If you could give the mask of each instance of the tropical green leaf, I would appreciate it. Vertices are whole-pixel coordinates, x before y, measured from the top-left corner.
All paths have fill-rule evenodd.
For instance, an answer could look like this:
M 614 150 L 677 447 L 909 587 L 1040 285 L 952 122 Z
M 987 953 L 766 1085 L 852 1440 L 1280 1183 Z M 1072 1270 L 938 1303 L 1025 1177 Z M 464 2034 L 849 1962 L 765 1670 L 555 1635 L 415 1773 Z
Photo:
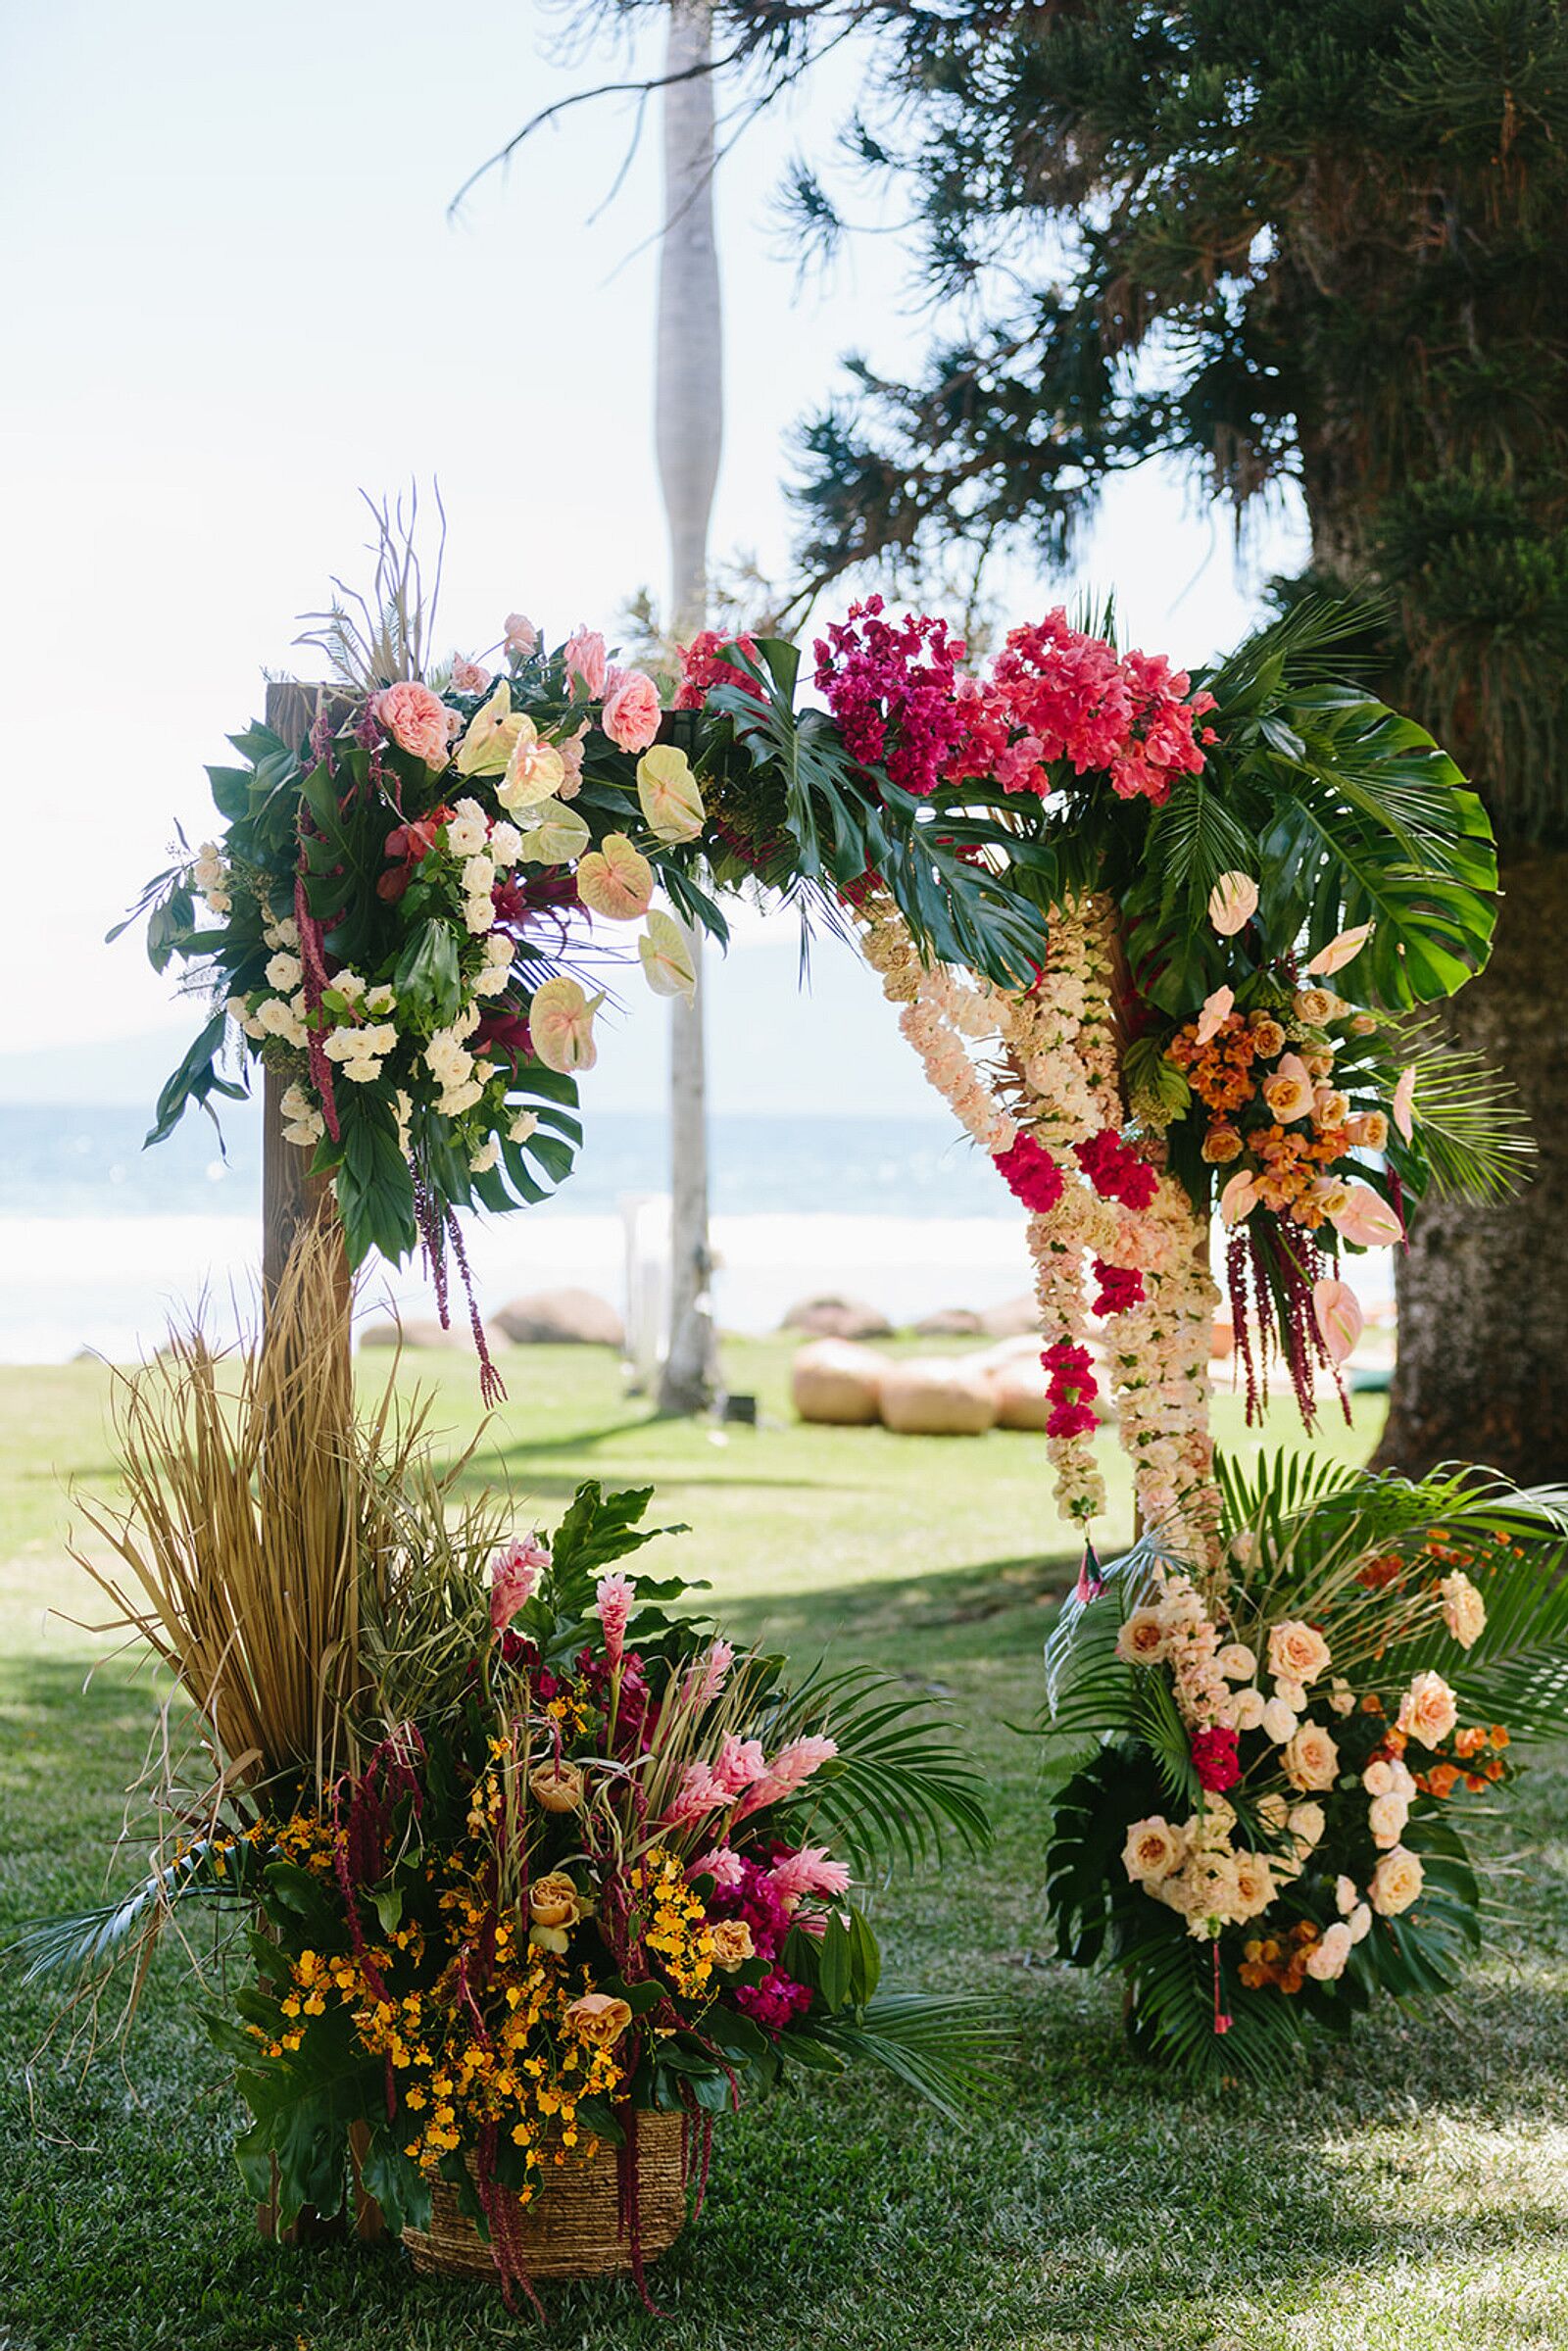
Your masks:
M 877 1994 L 857 2016 L 812 2018 L 810 2032 L 817 2041 L 845 2057 L 877 2063 L 956 2123 L 996 2088 L 1001 2061 L 1016 2035 L 998 2016 L 995 2002 L 974 1997 L 906 1993 Z M 785 2035 L 785 2052 L 796 2055 L 797 2033 Z

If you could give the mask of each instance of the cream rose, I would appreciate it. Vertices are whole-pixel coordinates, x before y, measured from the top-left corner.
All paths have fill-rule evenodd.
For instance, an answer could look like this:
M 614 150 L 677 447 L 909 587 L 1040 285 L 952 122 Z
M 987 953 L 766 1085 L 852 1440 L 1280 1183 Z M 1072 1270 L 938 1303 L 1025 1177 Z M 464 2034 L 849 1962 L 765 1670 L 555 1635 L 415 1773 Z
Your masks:
M 1343 1920 L 1330 1925 L 1305 1961 L 1305 1972 L 1316 1981 L 1331 1982 L 1342 1976 L 1348 1959 L 1352 1943 L 1351 1929 Z
M 1396 1917 L 1408 1909 L 1418 1898 L 1424 1886 L 1424 1874 L 1420 1857 L 1398 1844 L 1380 1860 L 1375 1870 L 1369 1891 L 1372 1907 L 1383 1917 Z
M 1330 1733 L 1320 1725 L 1309 1722 L 1301 1725 L 1285 1745 L 1282 1760 L 1287 1777 L 1293 1786 L 1303 1790 L 1322 1790 L 1333 1786 L 1339 1767 L 1338 1747 Z
M 1270 1672 L 1278 1679 L 1287 1679 L 1302 1685 L 1310 1685 L 1330 1664 L 1330 1650 L 1322 1635 L 1312 1626 L 1297 1620 L 1286 1620 L 1271 1628 L 1268 1640 L 1268 1663 Z
M 1115 1646 L 1117 1656 L 1126 1662 L 1144 1665 L 1152 1665 L 1162 1660 L 1168 1652 L 1168 1634 L 1163 1615 L 1158 1609 L 1146 1606 L 1133 1611 L 1120 1627 Z
M 1372 1912 L 1368 1903 L 1362 1902 L 1356 1905 L 1349 1915 L 1348 1921 L 1352 1944 L 1357 1943 L 1370 1932 L 1372 1921 Z
M 614 2044 L 632 2021 L 632 2011 L 624 2000 L 602 1993 L 587 1993 L 571 2003 L 564 2012 L 564 2023 L 577 2037 L 593 2046 L 607 2048 Z
M 754 1943 L 751 1929 L 744 1920 L 726 1919 L 713 1924 L 710 1935 L 712 1957 L 715 1965 L 725 1972 L 733 1972 L 754 1956 Z
M 1441 1581 L 1440 1592 L 1445 1622 L 1451 1637 L 1466 1650 L 1472 1647 L 1486 1626 L 1486 1608 L 1480 1592 L 1468 1577 L 1459 1571 L 1454 1571 Z
M 564 1759 L 547 1762 L 537 1767 L 529 1776 L 529 1789 L 543 1810 L 555 1814 L 564 1814 L 579 1810 L 584 1800 L 585 1785 L 581 1769 Z
M 1359 1904 L 1359 1892 L 1352 1879 L 1342 1873 L 1336 1879 L 1336 1904 L 1342 1916 L 1348 1917 Z
M 1310 1800 L 1292 1807 L 1288 1813 L 1286 1825 L 1288 1832 L 1295 1839 L 1299 1850 L 1306 1852 L 1314 1850 L 1321 1842 L 1326 1831 L 1326 1817 L 1322 1805 Z
M 1256 1672 L 1256 1656 L 1251 1648 L 1242 1643 L 1230 1643 L 1220 1648 L 1215 1661 L 1221 1674 L 1228 1680 L 1235 1683 L 1247 1683 L 1252 1681 Z
M 1382 1850 L 1392 1849 L 1398 1844 L 1408 1819 L 1409 1805 L 1403 1794 L 1393 1791 L 1373 1798 L 1369 1807 L 1369 1823 L 1375 1845 Z
M 1434 1670 L 1415 1676 L 1401 1702 L 1397 1718 L 1397 1729 L 1429 1749 L 1435 1749 L 1453 1732 L 1457 1718 L 1457 1703 L 1453 1692 L 1443 1677 Z
M 1321 1028 L 1331 1015 L 1335 1000 L 1327 990 L 1308 987 L 1297 991 L 1294 1000 L 1295 1009 L 1299 1019 L 1311 1027 Z
M 1181 1866 L 1187 1842 L 1182 1833 L 1157 1815 L 1132 1824 L 1128 1832 L 1122 1854 L 1123 1864 L 1129 1879 L 1136 1884 L 1156 1885 L 1172 1875 Z
M 1255 1917 L 1268 1908 L 1275 1898 L 1278 1888 L 1267 1857 L 1251 1852 L 1239 1852 L 1235 1858 L 1235 1877 L 1238 1895 L 1244 1917 Z

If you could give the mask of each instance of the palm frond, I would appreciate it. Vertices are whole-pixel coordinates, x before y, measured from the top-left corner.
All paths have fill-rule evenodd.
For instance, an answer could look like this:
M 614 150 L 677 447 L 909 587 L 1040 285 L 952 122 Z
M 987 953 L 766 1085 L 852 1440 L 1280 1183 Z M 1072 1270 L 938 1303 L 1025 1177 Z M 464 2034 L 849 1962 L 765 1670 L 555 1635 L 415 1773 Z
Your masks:
M 49 1976 L 92 1977 L 112 1966 L 129 1943 L 157 1937 L 174 1905 L 194 1899 L 217 1904 L 245 1902 L 251 1898 L 238 1858 L 244 1848 L 235 1848 L 235 1864 L 221 1880 L 207 1868 L 212 1843 L 204 1837 L 177 1860 L 151 1872 L 143 1882 L 118 1900 L 87 1910 L 27 1923 L 6 1953 L 24 1960 L 23 1984 Z
M 1430 1188 L 1438 1198 L 1497 1201 L 1514 1194 L 1526 1178 L 1538 1150 L 1512 1081 L 1491 1067 L 1482 1054 L 1452 1048 L 1426 1029 L 1410 1065 L 1414 1071 L 1415 1141 L 1427 1164 Z
M 996 2088 L 1000 2061 L 1016 2036 L 997 2016 L 995 2002 L 971 1996 L 890 1993 L 873 1996 L 857 2018 L 829 2018 L 813 2024 L 815 2036 L 848 2056 L 875 2062 L 956 2123 Z
M 865 1870 L 897 1853 L 910 1867 L 940 1857 L 950 1834 L 970 1850 L 985 1851 L 992 1836 L 982 1778 L 965 1751 L 953 1740 L 943 1715 L 889 1674 L 865 1667 L 828 1674 L 819 1666 L 790 1694 L 774 1727 L 774 1736 L 798 1737 L 808 1728 L 823 1730 L 837 1741 L 838 1753 L 803 1789 L 800 1801 L 834 1831 L 858 1869 Z

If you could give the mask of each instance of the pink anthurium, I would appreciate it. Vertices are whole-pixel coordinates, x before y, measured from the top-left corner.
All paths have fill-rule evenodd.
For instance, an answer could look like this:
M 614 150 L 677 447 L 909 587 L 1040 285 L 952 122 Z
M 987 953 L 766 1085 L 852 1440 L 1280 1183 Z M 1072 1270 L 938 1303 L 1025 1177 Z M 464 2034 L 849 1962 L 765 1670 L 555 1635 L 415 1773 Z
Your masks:
M 1412 1139 L 1416 1075 L 1415 1067 L 1406 1067 L 1396 1083 L 1391 1103 L 1391 1113 L 1394 1125 L 1406 1143 Z
M 593 1035 L 593 1015 L 603 998 L 602 993 L 590 1002 L 578 982 L 563 974 L 545 981 L 535 993 L 527 1012 L 529 1035 L 535 1056 L 548 1068 L 562 1074 L 594 1067 L 598 1050 Z
M 1199 1047 L 1204 1046 L 1216 1034 L 1234 1008 L 1234 991 L 1228 986 L 1222 986 L 1205 999 L 1196 1026 L 1195 1041 Z
M 1246 872 L 1234 869 L 1221 874 L 1210 893 L 1207 905 L 1209 919 L 1216 932 L 1223 936 L 1232 936 L 1241 931 L 1256 910 L 1259 900 L 1258 883 Z
M 1402 1222 L 1392 1206 L 1368 1185 L 1358 1183 L 1350 1185 L 1345 1204 L 1332 1214 L 1330 1220 L 1343 1238 L 1361 1248 L 1388 1246 L 1404 1238 Z
M 604 839 L 601 848 L 584 854 L 577 862 L 576 875 L 578 898 L 591 911 L 615 921 L 638 920 L 648 909 L 655 886 L 652 865 L 622 833 L 612 833 Z
M 1228 1179 L 1220 1194 L 1219 1206 L 1222 1219 L 1228 1228 L 1246 1220 L 1257 1202 L 1257 1191 L 1255 1177 L 1244 1170 L 1240 1170 Z
M 1373 925 L 1369 922 L 1348 929 L 1330 941 L 1306 965 L 1307 974 L 1314 976 L 1328 976 L 1345 967 L 1359 954 L 1370 934 Z
M 1345 1361 L 1354 1348 L 1364 1328 L 1364 1315 L 1358 1299 L 1349 1286 L 1334 1277 L 1324 1276 L 1313 1284 L 1312 1295 L 1314 1319 L 1332 1360 L 1337 1364 Z

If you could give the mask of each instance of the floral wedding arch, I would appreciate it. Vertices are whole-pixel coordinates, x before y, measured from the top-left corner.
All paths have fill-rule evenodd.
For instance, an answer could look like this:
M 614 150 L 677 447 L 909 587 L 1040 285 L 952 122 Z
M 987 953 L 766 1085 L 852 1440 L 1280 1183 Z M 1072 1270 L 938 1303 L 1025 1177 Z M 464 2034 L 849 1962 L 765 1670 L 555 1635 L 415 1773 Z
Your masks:
M 444 1292 L 448 1249 L 464 1266 L 457 1211 L 536 1203 L 571 1173 L 599 1008 L 629 954 L 658 994 L 693 986 L 687 926 L 724 943 L 724 902 L 743 892 L 793 904 L 859 940 L 929 1077 L 1027 1210 L 1053 1408 L 1048 1438 L 1060 1508 L 1087 1533 L 1102 1505 L 1088 1317 L 1098 1315 L 1143 1520 L 1207 1548 L 1214 1524 L 1206 1399 L 1213 1310 L 1207 1229 L 1216 1203 L 1250 1409 L 1262 1359 L 1278 1347 L 1309 1420 L 1315 1372 L 1349 1352 L 1361 1321 L 1341 1256 L 1399 1239 L 1406 1200 L 1432 1185 L 1494 1188 L 1515 1144 L 1494 1084 L 1424 1045 L 1411 1009 L 1451 993 L 1486 962 L 1494 921 L 1495 856 L 1483 807 L 1429 736 L 1334 672 L 1335 612 L 1299 610 L 1197 680 L 1049 613 L 975 671 L 942 619 L 889 616 L 871 596 L 814 645 L 815 707 L 799 703 L 800 653 L 784 641 L 699 637 L 666 692 L 583 627 L 554 646 L 514 613 L 490 665 L 462 657 L 422 673 L 418 628 L 330 627 L 338 682 L 318 692 L 299 747 L 259 723 L 232 738 L 240 763 L 209 771 L 221 827 L 143 895 L 153 962 L 191 964 L 212 987 L 212 1015 L 159 1100 L 155 1140 L 192 1103 L 245 1091 L 244 1060 L 277 1073 L 287 1139 L 333 1187 L 350 1262 L 426 1250 Z

